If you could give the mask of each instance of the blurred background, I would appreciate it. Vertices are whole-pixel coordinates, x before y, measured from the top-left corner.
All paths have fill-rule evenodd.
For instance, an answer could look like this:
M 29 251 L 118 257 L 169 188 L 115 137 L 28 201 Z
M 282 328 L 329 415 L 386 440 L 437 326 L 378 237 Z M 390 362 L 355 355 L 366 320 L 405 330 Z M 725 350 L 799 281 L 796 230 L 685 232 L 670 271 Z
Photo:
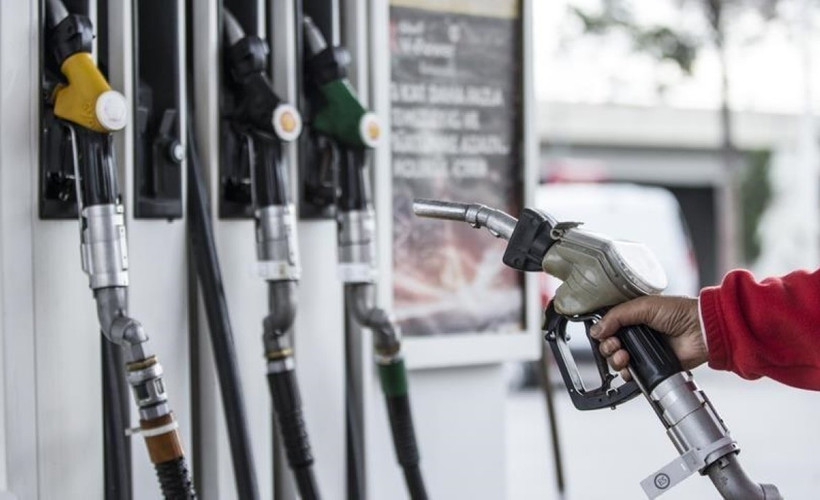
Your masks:
M 701 287 L 718 284 L 725 272 L 738 266 L 752 270 L 759 279 L 800 268 L 815 269 L 820 261 L 818 139 L 815 113 L 819 103 L 820 3 L 806 0 L 558 0 L 535 2 L 535 69 L 540 141 L 540 184 L 535 204 L 565 219 L 586 220 L 586 227 L 617 237 L 645 242 L 653 248 L 670 276 L 669 294 L 696 295 Z M 777 484 L 786 498 L 816 498 L 820 487 L 820 470 L 813 454 L 820 437 L 815 417 L 820 414 L 820 396 L 767 381 L 749 381 L 702 367 L 695 372 L 743 449 L 742 455 L 751 475 Z M 553 368 L 561 451 L 567 498 L 643 498 L 638 482 L 676 454 L 645 405 L 635 403 L 611 412 L 580 413 L 573 408 Z M 551 498 L 556 490 L 556 472 L 544 402 L 535 365 L 509 365 L 510 391 L 508 399 L 508 499 Z M 689 480 L 663 498 L 712 498 L 717 496 L 708 481 Z M 548 300 L 556 285 L 545 278 L 540 285 L 542 301 Z M 588 349 L 583 340 L 572 348 Z

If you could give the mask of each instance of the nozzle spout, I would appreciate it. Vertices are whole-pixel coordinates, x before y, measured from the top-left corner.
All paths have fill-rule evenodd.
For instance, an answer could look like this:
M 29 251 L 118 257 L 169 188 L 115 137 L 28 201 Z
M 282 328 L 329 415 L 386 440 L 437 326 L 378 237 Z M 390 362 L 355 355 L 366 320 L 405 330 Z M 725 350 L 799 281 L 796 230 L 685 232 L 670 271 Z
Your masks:
M 61 0 L 48 0 L 47 5 L 47 10 L 49 26 L 53 27 L 57 25 L 67 17 L 69 16 L 69 12 Z
M 476 228 L 486 227 L 490 233 L 497 237 L 509 240 L 517 223 L 517 219 L 502 211 L 479 204 L 473 204 L 424 199 L 414 199 L 413 210 L 415 215 L 422 217 L 461 221 L 466 222 Z
M 234 15 L 226 8 L 223 9 L 224 25 L 224 32 L 229 46 L 232 46 L 247 35 L 241 25 Z
M 317 54 L 323 51 L 327 48 L 327 42 L 319 29 L 308 15 L 303 18 L 305 40 L 311 56 Z

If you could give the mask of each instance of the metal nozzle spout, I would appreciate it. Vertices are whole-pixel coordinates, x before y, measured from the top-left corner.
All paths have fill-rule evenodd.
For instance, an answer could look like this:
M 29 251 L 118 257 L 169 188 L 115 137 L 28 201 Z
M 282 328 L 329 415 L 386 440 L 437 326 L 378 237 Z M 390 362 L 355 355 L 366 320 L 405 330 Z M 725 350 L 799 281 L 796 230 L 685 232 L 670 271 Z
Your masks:
M 518 220 L 502 211 L 479 204 L 473 204 L 422 199 L 414 199 L 413 210 L 415 215 L 422 217 L 461 221 L 466 222 L 476 228 L 486 227 L 492 235 L 508 240 L 510 239 Z
M 327 48 L 327 43 L 322 33 L 309 16 L 305 16 L 303 20 L 305 39 L 311 56 L 317 54 L 323 51 Z
M 229 9 L 225 8 L 223 10 L 224 28 L 224 32 L 228 42 L 228 46 L 232 46 L 246 36 L 244 30 L 239 22 Z
M 48 0 L 47 5 L 47 10 L 49 26 L 53 27 L 57 25 L 69 16 L 69 12 L 61 0 Z

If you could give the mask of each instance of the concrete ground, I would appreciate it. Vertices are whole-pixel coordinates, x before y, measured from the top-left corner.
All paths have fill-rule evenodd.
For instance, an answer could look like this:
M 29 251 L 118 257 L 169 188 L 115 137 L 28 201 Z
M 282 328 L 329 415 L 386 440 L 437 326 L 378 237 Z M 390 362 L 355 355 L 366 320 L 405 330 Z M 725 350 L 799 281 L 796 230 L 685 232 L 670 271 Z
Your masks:
M 820 499 L 820 393 L 790 388 L 770 380 L 746 381 L 734 375 L 701 367 L 694 372 L 695 378 L 711 400 L 741 448 L 740 459 L 748 474 L 756 481 L 776 484 L 786 499 Z M 576 411 L 562 386 L 556 386 L 558 419 L 566 485 L 565 500 L 645 499 L 639 482 L 674 458 L 677 454 L 657 418 L 643 398 L 637 398 L 614 410 Z M 511 500 L 546 499 L 561 498 L 557 492 L 551 443 L 547 429 L 545 404 L 541 391 L 531 390 L 511 391 L 507 401 L 507 498 Z M 665 500 L 683 500 L 720 498 L 708 479 L 695 474 L 661 497 Z M 551 377 L 560 377 L 555 369 Z

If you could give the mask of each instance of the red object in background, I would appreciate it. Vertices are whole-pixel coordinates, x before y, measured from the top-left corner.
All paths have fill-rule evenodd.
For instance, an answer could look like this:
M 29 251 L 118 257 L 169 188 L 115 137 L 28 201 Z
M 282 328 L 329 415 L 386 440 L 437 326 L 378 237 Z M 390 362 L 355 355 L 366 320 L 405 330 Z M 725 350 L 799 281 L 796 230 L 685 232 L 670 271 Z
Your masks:
M 758 283 L 748 271 L 738 270 L 728 273 L 720 286 L 704 288 L 700 295 L 700 307 L 709 353 L 709 365 L 715 369 L 732 371 L 744 378 L 755 379 L 766 376 L 792 386 L 820 391 L 820 269 L 813 272 L 796 271 L 781 278 L 768 278 Z
M 581 182 L 592 183 L 610 181 L 610 176 L 608 170 L 603 162 L 596 160 L 591 160 L 567 158 L 559 158 L 548 161 L 543 168 L 542 183 L 562 183 Z

